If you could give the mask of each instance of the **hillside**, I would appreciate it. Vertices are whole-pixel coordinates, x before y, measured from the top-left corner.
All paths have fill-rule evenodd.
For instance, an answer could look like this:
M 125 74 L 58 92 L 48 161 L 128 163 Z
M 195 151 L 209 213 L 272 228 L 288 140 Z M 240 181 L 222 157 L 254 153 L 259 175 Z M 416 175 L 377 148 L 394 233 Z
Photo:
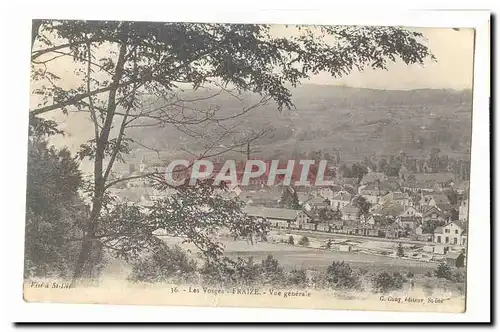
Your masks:
M 315 85 L 305 85 L 292 90 L 295 109 L 279 112 L 274 104 L 268 104 L 240 117 L 224 122 L 225 126 L 235 126 L 237 134 L 262 128 L 274 127 L 274 133 L 254 143 L 260 157 L 269 158 L 274 157 L 289 158 L 293 153 L 307 155 L 315 149 L 330 153 L 336 149 L 340 151 L 344 160 L 357 160 L 372 154 L 391 154 L 403 150 L 414 155 L 426 154 L 432 147 L 439 147 L 443 153 L 462 158 L 466 157 L 470 148 L 472 108 L 472 91 L 438 90 L 425 89 L 405 91 L 395 90 L 381 90 Z M 171 154 L 182 149 L 197 152 L 201 151 L 206 140 L 192 138 L 173 126 L 166 126 L 162 128 L 138 128 L 130 132 L 131 136 L 149 146 L 153 146 Z M 227 94 L 221 94 L 207 101 L 193 103 L 190 107 L 220 107 L 217 116 L 223 117 L 240 112 L 245 105 L 249 105 L 258 100 L 258 96 L 246 94 L 243 102 Z M 185 98 L 198 98 L 214 92 L 185 92 Z M 221 128 L 214 125 L 195 128 L 206 133 L 215 132 Z M 230 144 L 231 138 L 221 142 L 221 147 Z M 137 145 L 135 152 L 140 155 L 144 149 Z

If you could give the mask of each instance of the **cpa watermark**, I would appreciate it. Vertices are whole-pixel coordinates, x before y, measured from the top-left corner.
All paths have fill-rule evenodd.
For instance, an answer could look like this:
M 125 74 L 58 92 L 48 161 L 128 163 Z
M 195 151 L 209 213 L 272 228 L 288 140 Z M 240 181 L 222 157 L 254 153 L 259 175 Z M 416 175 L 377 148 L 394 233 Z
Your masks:
M 165 171 L 165 179 L 168 184 L 172 186 L 189 185 L 194 185 L 200 180 L 212 179 L 215 186 L 223 182 L 231 186 L 257 184 L 271 186 L 280 184 L 283 185 L 306 186 L 330 186 L 335 183 L 330 179 L 334 176 L 334 171 L 332 167 L 328 167 L 328 161 L 324 160 L 260 160 L 254 159 L 243 162 L 238 162 L 234 160 L 227 160 L 224 162 L 216 162 L 206 159 L 201 159 L 192 161 L 180 159 L 170 162 Z

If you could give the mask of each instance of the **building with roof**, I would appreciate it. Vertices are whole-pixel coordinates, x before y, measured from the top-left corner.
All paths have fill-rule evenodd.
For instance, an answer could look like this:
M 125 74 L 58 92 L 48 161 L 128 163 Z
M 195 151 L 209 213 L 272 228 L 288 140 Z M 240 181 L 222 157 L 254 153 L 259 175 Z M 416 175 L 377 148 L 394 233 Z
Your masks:
M 387 194 L 381 198 L 381 201 L 389 202 L 393 202 L 405 207 L 411 206 L 412 201 L 408 193 L 399 191 L 393 192 L 392 191 Z
M 310 218 L 307 214 L 303 213 L 303 211 L 290 209 L 278 208 L 261 207 L 253 206 L 246 206 L 243 210 L 247 215 L 263 219 L 268 221 L 271 225 L 271 227 L 280 228 L 290 228 L 293 226 L 300 228 L 301 225 L 308 222 Z
M 468 220 L 468 213 L 469 209 L 468 204 L 469 206 L 468 199 L 466 199 L 461 202 L 460 203 L 458 210 L 459 217 L 459 221 L 467 222 Z
M 380 182 L 385 181 L 387 180 L 387 176 L 382 172 L 367 172 L 363 177 L 360 182 L 361 185 L 372 183 L 378 181 Z
M 443 226 L 437 227 L 434 232 L 434 242 L 441 244 L 448 244 L 453 245 L 466 246 L 467 240 L 467 231 L 466 226 L 461 222 L 457 221 L 453 221 Z
M 465 266 L 465 256 L 463 252 L 448 252 L 446 255 L 446 263 L 450 266 L 460 268 Z
M 355 206 L 350 203 L 348 205 L 344 206 L 344 208 L 342 210 L 342 220 L 347 221 L 359 221 L 360 211 L 359 207 Z
M 330 202 L 332 209 L 342 211 L 342 209 L 350 203 L 352 198 L 351 194 L 345 191 L 340 191 L 334 195 Z

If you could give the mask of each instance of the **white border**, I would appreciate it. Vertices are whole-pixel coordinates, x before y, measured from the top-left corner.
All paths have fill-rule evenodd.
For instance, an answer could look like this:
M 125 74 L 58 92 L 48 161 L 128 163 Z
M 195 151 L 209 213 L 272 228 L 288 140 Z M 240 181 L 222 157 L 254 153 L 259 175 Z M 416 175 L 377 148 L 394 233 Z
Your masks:
M 358 4 L 349 10 L 341 10 L 334 4 L 318 6 L 322 10 L 305 10 L 287 2 L 280 6 L 267 4 L 267 10 L 258 10 L 254 2 L 238 5 L 233 1 L 218 6 L 212 2 L 184 4 L 182 8 L 175 7 L 165 2 L 139 1 L 121 1 L 110 3 L 92 0 L 77 3 L 39 1 L 10 7 L 3 20 L 5 37 L 2 55 L 8 58 L 4 80 L 4 124 L 3 159 L 2 168 L 5 182 L 1 187 L 7 189 L 3 198 L 4 254 L 8 257 L 3 266 L 8 273 L 3 283 L 7 290 L 5 298 L 9 321 L 140 321 L 144 322 L 171 321 L 281 321 L 290 322 L 313 321 L 354 322 L 425 322 L 429 321 L 442 322 L 489 321 L 490 268 L 489 263 L 490 252 L 489 145 L 488 93 L 489 89 L 489 13 L 476 11 L 387 11 L 387 7 L 381 9 L 380 5 Z M 34 17 L 176 21 L 235 22 L 327 24 L 397 25 L 447 27 L 475 27 L 477 32 L 475 61 L 471 193 L 470 213 L 473 217 L 469 240 L 467 310 L 465 314 L 411 313 L 308 310 L 285 310 L 221 308 L 155 307 L 42 304 L 28 304 L 23 301 L 21 294 L 23 251 L 27 127 L 30 20 Z M 413 8 L 434 7 L 435 1 L 418 2 Z M 393 2 L 392 7 L 401 8 Z

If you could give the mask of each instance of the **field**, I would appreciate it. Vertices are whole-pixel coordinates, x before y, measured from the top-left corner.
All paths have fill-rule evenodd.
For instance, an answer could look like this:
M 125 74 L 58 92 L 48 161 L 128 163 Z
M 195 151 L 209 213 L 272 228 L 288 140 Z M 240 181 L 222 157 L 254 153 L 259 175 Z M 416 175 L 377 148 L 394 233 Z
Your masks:
M 225 248 L 226 255 L 233 258 L 237 257 L 246 258 L 253 257 L 256 261 L 261 260 L 267 257 L 267 255 L 272 255 L 279 261 L 281 265 L 288 269 L 322 269 L 329 265 L 335 260 L 348 262 L 352 265 L 366 268 L 375 267 L 393 271 L 412 270 L 416 273 L 423 273 L 434 270 L 438 264 L 431 262 L 419 262 L 384 256 L 378 256 L 352 252 L 329 251 L 318 249 L 293 246 L 285 244 L 263 243 L 250 244 L 244 241 L 221 240 Z M 186 244 L 181 244 L 182 238 L 166 237 L 162 237 L 169 245 L 179 244 L 180 246 L 195 252 L 194 246 Z

